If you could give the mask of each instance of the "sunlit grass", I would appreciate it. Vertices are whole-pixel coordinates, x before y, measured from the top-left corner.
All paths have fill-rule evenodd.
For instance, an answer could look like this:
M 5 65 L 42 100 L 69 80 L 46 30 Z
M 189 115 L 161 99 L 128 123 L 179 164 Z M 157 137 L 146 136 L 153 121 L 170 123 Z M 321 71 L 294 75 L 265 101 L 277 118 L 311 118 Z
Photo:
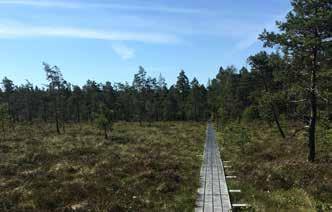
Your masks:
M 228 180 L 230 189 L 241 189 L 243 193 L 237 193 L 232 195 L 233 203 L 248 203 L 253 207 L 248 210 L 263 211 L 327 211 L 331 210 L 332 202 L 332 143 L 325 141 L 319 137 L 317 143 L 317 158 L 315 162 L 311 163 L 307 161 L 307 143 L 305 133 L 300 133 L 295 137 L 285 140 L 281 139 L 275 126 L 268 126 L 261 122 L 246 124 L 232 124 L 223 128 L 223 130 L 217 133 L 219 141 L 222 147 L 222 157 L 226 160 L 231 161 L 233 175 L 238 175 L 237 180 Z M 248 133 L 249 141 L 245 142 L 241 142 L 241 131 Z
M 1 160 L 0 165 L 0 210 L 52 210 L 77 209 L 99 211 L 189 211 L 193 210 L 196 194 L 196 190 L 199 185 L 199 171 L 201 163 L 205 132 L 205 124 L 195 123 L 167 122 L 141 126 L 137 123 L 127 123 L 123 122 L 115 124 L 111 140 L 105 140 L 101 132 L 89 124 L 77 125 L 68 125 L 65 134 L 57 136 L 50 125 L 17 126 L 0 145 Z

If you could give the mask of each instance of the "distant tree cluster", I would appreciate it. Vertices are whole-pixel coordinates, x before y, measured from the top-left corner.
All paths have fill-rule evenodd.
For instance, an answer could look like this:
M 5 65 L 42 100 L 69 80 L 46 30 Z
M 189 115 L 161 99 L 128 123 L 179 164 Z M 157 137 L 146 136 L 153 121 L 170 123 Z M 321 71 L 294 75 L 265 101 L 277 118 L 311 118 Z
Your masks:
M 207 97 L 207 91 L 204 85 L 200 84 L 195 77 L 190 83 L 184 71 L 180 72 L 176 85 L 167 86 L 164 78 L 160 75 L 158 79 L 149 77 L 143 67 L 139 67 L 139 71 L 134 77 L 132 85 L 120 83 L 112 85 L 109 81 L 104 84 L 88 80 L 86 84 L 81 87 L 73 85 L 66 81 L 63 77 L 59 67 L 43 63 L 44 69 L 48 83 L 46 87 L 41 88 L 34 86 L 29 82 L 23 85 L 18 86 L 13 84 L 11 80 L 5 77 L 2 81 L 3 88 L 0 93 L 2 108 L 8 107 L 8 116 L 12 122 L 31 122 L 35 120 L 41 120 L 45 122 L 55 122 L 57 132 L 65 131 L 65 123 L 78 123 L 82 121 L 87 121 L 91 122 L 96 121 L 101 125 L 106 126 L 108 119 L 128 121 L 147 122 L 170 120 L 187 120 L 202 121 L 206 120 L 208 116 Z

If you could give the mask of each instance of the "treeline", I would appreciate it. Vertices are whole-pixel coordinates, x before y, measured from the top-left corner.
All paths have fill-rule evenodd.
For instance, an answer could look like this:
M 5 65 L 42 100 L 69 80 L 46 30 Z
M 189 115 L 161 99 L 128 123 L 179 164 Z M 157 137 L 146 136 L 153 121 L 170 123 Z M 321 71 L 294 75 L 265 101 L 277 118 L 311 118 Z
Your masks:
M 170 120 L 188 120 L 201 121 L 206 120 L 208 115 L 207 100 L 207 91 L 204 85 L 200 84 L 196 78 L 190 82 L 184 71 L 180 72 L 176 84 L 169 87 L 167 86 L 164 78 L 160 75 L 158 79 L 149 77 L 143 67 L 139 67 L 139 71 L 134 77 L 132 84 L 124 83 L 116 83 L 113 85 L 109 82 L 103 83 L 99 83 L 89 80 L 82 87 L 73 85 L 65 80 L 59 68 L 45 63 L 43 63 L 44 69 L 48 81 L 47 86 L 41 88 L 34 86 L 29 82 L 21 86 L 14 85 L 13 81 L 5 77 L 2 81 L 3 88 L 0 92 L 0 101 L 5 104 L 8 108 L 9 117 L 12 122 L 25 122 L 40 121 L 49 122 L 56 121 L 58 131 L 63 128 L 65 123 L 69 123 L 87 121 L 94 121 L 105 108 L 111 110 L 113 121 L 121 120 L 128 121 L 148 122 Z

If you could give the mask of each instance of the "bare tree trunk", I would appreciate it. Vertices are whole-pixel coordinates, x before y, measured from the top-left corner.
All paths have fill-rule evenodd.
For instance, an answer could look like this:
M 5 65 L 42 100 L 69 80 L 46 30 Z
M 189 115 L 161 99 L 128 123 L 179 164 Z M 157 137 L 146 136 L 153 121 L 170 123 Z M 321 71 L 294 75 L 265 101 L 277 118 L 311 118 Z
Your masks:
M 312 162 L 315 160 L 315 133 L 316 129 L 317 111 L 317 101 L 316 94 L 313 92 L 312 91 L 310 96 L 311 108 L 311 113 L 309 129 L 309 143 L 308 141 L 309 148 L 309 152 L 308 159 L 311 163 Z
M 56 128 L 58 134 L 60 134 L 60 130 L 59 125 L 58 114 L 56 110 L 55 114 Z
M 310 122 L 308 132 L 309 130 L 309 138 L 308 145 L 309 149 L 308 160 L 312 163 L 315 159 L 315 133 L 316 129 L 317 113 L 317 105 L 316 86 L 316 73 L 318 69 L 317 64 L 317 49 L 314 49 L 313 58 L 314 56 L 313 63 L 313 68 L 311 72 L 311 76 L 310 95 L 310 108 L 311 106 Z
M 273 103 L 271 103 L 271 107 L 273 112 L 274 119 L 276 123 L 278 129 L 283 139 L 287 138 L 286 137 L 281 127 L 276 111 L 275 106 L 274 107 Z
M 54 106 L 55 114 L 56 128 L 58 134 L 62 134 L 60 132 L 59 124 L 58 111 L 57 101 L 57 97 L 55 97 L 55 101 Z
M 270 104 L 274 119 L 275 122 L 282 138 L 285 139 L 286 137 L 281 127 L 277 114 L 275 107 L 272 101 Z M 268 93 L 268 88 L 264 75 L 263 77 L 263 81 L 266 93 L 267 91 Z

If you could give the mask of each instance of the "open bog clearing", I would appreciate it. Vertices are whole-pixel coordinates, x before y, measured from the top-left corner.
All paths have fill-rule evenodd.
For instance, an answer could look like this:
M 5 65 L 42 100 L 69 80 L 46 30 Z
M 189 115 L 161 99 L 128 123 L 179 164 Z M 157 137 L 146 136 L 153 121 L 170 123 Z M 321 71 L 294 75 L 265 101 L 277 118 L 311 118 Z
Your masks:
M 191 0 L 176 1 L 102 0 L 0 0 L 0 212 L 49 211 L 153 212 L 286 211 L 332 211 L 332 0 L 274 0 L 264 5 L 261 0 L 240 1 L 228 0 L 195 1 Z
M 149 127 L 147 123 L 141 126 L 137 123 L 120 123 L 115 124 L 111 140 L 105 140 L 101 132 L 90 125 L 75 126 L 67 125 L 66 134 L 56 135 L 53 131 L 43 130 L 51 128 L 47 126 L 16 126 L 16 131 L 11 131 L 5 140 L 1 142 L 0 179 L 0 211 L 15 210 L 21 211 L 26 209 L 37 210 L 50 210 L 77 209 L 99 211 L 107 210 L 116 211 L 189 211 L 195 208 L 196 193 L 199 183 L 200 170 L 204 145 L 206 124 L 177 122 L 154 123 Z

